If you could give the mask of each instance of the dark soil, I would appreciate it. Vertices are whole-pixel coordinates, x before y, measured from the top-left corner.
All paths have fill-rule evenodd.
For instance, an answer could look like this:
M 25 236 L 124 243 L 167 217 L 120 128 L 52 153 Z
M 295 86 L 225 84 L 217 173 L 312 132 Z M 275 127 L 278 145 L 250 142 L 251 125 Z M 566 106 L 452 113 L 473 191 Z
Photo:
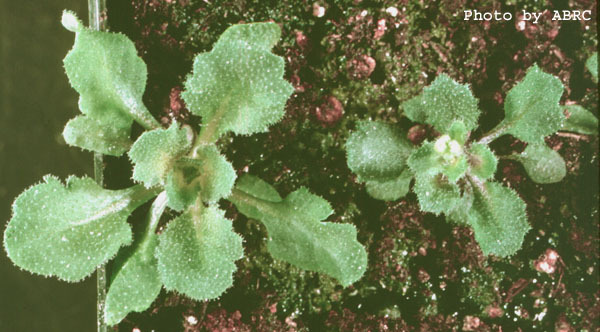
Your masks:
M 533 63 L 561 79 L 566 88 L 562 102 L 580 104 L 598 115 L 598 90 L 583 65 L 597 46 L 596 1 L 506 1 L 436 1 L 395 1 L 339 0 L 316 3 L 298 0 L 246 1 L 133 0 L 129 2 L 109 1 L 110 29 L 124 32 L 134 41 L 150 72 L 145 97 L 146 105 L 167 124 L 173 118 L 197 125 L 201 119 L 190 116 L 178 95 L 196 53 L 207 51 L 230 24 L 273 20 L 282 27 L 282 40 L 273 51 L 286 59 L 286 77 L 297 89 L 287 104 L 285 119 L 265 134 L 221 139 L 224 152 L 239 172 L 248 172 L 274 184 L 283 196 L 303 185 L 332 203 L 336 213 L 329 221 L 354 223 L 358 228 L 359 240 L 369 252 L 369 269 L 361 280 L 345 289 L 328 277 L 304 271 L 272 259 L 266 250 L 264 226 L 237 213 L 229 203 L 223 203 L 237 232 L 244 236 L 246 257 L 239 261 L 234 284 L 219 300 L 199 304 L 176 294 L 163 292 L 147 312 L 131 315 L 118 327 L 119 331 L 310 331 L 594 331 L 600 330 L 598 174 L 598 137 L 559 133 L 546 139 L 548 144 L 566 159 L 568 174 L 560 184 L 540 185 L 531 181 L 520 164 L 501 160 L 495 179 L 516 190 L 526 203 L 531 228 L 520 251 L 510 259 L 483 256 L 469 228 L 447 222 L 443 218 L 420 212 L 414 193 L 394 203 L 371 199 L 346 166 L 344 143 L 357 120 L 369 118 L 393 122 L 407 131 L 414 142 L 434 134 L 429 127 L 417 127 L 403 116 L 399 104 L 416 95 L 442 71 L 460 82 L 470 84 L 482 110 L 481 127 L 470 135 L 479 137 L 503 119 L 503 98 Z M 512 12 L 513 21 L 463 21 L 463 9 Z M 551 10 L 592 10 L 592 21 L 552 21 Z M 522 150 L 525 145 L 506 135 L 491 145 L 499 156 Z M 519 14 L 524 8 L 530 12 L 548 10 L 537 25 L 522 20 Z M 318 18 L 319 6 L 324 7 L 324 15 Z M 386 8 L 396 7 L 396 16 Z M 126 174 L 115 181 L 126 181 Z

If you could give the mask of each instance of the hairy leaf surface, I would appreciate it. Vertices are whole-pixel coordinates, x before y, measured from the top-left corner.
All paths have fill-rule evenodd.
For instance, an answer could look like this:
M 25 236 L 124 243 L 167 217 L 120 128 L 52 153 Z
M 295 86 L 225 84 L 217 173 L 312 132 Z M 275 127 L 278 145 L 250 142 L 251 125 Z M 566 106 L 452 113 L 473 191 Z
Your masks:
M 407 164 L 413 173 L 417 175 L 436 175 L 442 171 L 442 167 L 441 163 L 439 159 L 440 155 L 435 151 L 433 142 L 425 142 L 410 155 L 408 159 Z
M 426 102 L 424 98 L 423 93 L 410 99 L 402 103 L 403 113 L 406 117 L 415 122 L 426 124 L 427 123 L 428 115 L 428 111 Z
M 131 125 L 134 119 L 146 128 L 157 128 L 159 125 L 142 103 L 142 97 L 145 87 L 147 71 L 144 62 L 139 58 L 132 42 L 123 34 L 96 31 L 85 28 L 72 13 L 66 11 L 63 15 L 63 22 L 74 21 L 71 25 L 67 24 L 66 28 L 73 29 L 76 34 L 75 44 L 64 60 L 64 67 L 72 87 L 80 94 L 79 107 L 83 115 L 78 116 L 68 123 L 63 133 L 66 143 L 82 148 L 111 155 L 118 156 L 125 152 L 131 144 L 129 137 Z
M 474 98 L 468 85 L 462 85 L 458 83 L 445 74 L 440 74 L 429 87 L 425 87 L 422 94 L 402 104 L 405 114 L 412 120 L 418 122 L 424 122 L 433 126 L 439 132 L 446 133 L 454 121 L 462 121 L 467 131 L 471 131 L 477 127 L 477 121 L 480 114 L 477 104 L 477 99 Z
M 172 167 L 176 159 L 183 155 L 190 149 L 192 144 L 191 140 L 193 135 L 188 127 L 182 128 L 174 121 L 168 129 L 158 129 L 144 132 L 135 142 L 128 154 L 134 166 L 133 171 L 133 179 L 144 184 L 147 187 L 164 184 L 167 174 Z
M 382 122 L 370 121 L 360 121 L 357 125 L 357 129 L 352 133 L 346 143 L 347 159 L 348 166 L 354 173 L 358 175 L 360 181 L 372 180 L 381 181 L 391 180 L 398 177 L 406 167 L 405 163 L 413 148 L 410 142 L 397 130 L 391 125 Z
M 461 121 L 457 121 L 453 122 L 447 133 L 452 139 L 457 141 L 461 146 L 465 144 L 468 138 L 469 133 L 466 128 L 465 124 Z
M 493 254 L 502 257 L 506 257 L 511 255 L 521 248 L 525 234 L 529 231 L 530 227 L 527 221 L 526 210 L 526 205 L 512 189 L 505 187 L 498 183 L 488 182 L 476 188 L 475 192 L 473 205 L 468 215 L 468 222 L 472 227 L 474 231 L 475 237 L 485 255 Z
M 474 195 L 471 191 L 465 190 L 459 200 L 451 211 L 445 213 L 447 219 L 457 224 L 464 225 L 468 225 L 469 213 L 472 207 L 474 199 Z
M 154 233 L 166 206 L 166 193 L 162 192 L 155 200 L 148 214 L 148 222 L 144 231 L 137 239 L 132 247 L 122 249 L 112 265 L 112 277 L 106 300 L 104 311 L 104 319 L 108 325 L 116 325 L 132 311 L 141 312 L 147 309 L 159 294 L 162 286 L 158 273 L 157 262 L 154 253 L 158 243 L 158 236 Z
M 538 183 L 545 184 L 558 182 L 562 180 L 566 174 L 566 166 L 564 161 L 560 154 L 547 146 L 544 142 L 536 144 L 529 144 L 523 152 L 519 155 L 515 156 L 523 165 L 528 174 L 532 180 Z
M 442 172 L 447 178 L 450 183 L 456 183 L 459 179 L 463 177 L 466 172 L 468 168 L 468 164 L 467 159 L 464 155 L 460 155 L 462 156 L 457 157 L 456 161 L 448 165 L 444 168 Z
M 454 153 L 448 147 L 446 151 L 440 152 L 436 150 L 436 145 L 432 142 L 425 142 L 421 147 L 413 152 L 410 156 L 407 163 L 413 173 L 419 176 L 428 176 L 430 177 L 442 173 L 447 177 L 450 182 L 454 183 L 465 174 L 468 167 L 468 164 L 466 158 L 462 152 L 462 147 L 455 147 L 459 150 Z
M 568 105 L 564 107 L 569 113 L 569 117 L 565 121 L 561 130 L 574 132 L 589 135 L 598 135 L 598 120 L 591 112 L 580 106 L 576 105 Z
M 185 91 L 182 96 L 191 112 L 202 117 L 203 127 L 200 137 L 207 142 L 213 142 L 224 133 L 231 131 L 237 134 L 249 134 L 266 131 L 269 125 L 276 123 L 282 118 L 286 101 L 293 91 L 292 85 L 283 79 L 284 67 L 284 59 L 269 52 L 280 37 L 280 30 L 276 23 L 255 23 L 253 24 L 235 25 L 229 28 L 223 33 L 210 52 L 200 54 L 194 59 L 193 72 L 185 83 Z
M 450 182 L 440 174 L 436 175 L 418 174 L 415 177 L 415 184 L 413 189 L 416 194 L 422 211 L 435 213 L 437 216 L 441 213 L 448 213 L 453 210 L 460 200 L 461 196 L 459 187 L 455 184 Z
M 470 166 L 471 172 L 479 178 L 483 180 L 489 179 L 493 177 L 496 171 L 497 167 L 497 158 L 489 148 L 487 145 L 478 143 L 473 143 L 470 148 L 469 162 Z
M 528 143 L 535 143 L 540 141 L 544 137 L 552 134 L 559 130 L 565 118 L 559 102 L 564 89 L 560 80 L 552 75 L 544 73 L 536 64 L 528 70 L 524 79 L 512 88 L 508 93 L 505 100 L 505 118 L 500 126 L 507 129 L 506 132 Z
M 215 203 L 221 198 L 229 196 L 236 179 L 236 173 L 231 164 L 222 156 L 214 145 L 199 147 L 196 151 L 195 158 L 182 158 L 176 162 L 174 168 L 168 175 L 166 187 L 168 197 L 169 207 L 181 211 L 194 203 L 199 195 L 204 203 Z
M 68 122 L 63 132 L 63 136 L 66 142 L 70 145 L 79 147 L 83 149 L 102 153 L 107 155 L 120 156 L 130 148 L 132 143 L 129 134 L 131 124 L 131 120 L 123 116 L 115 116 L 111 118 L 105 118 L 80 115 L 68 121 Z
M 130 213 L 137 207 L 156 194 L 139 186 L 121 190 L 106 190 L 97 185 L 92 179 L 69 177 L 65 187 L 56 177 L 46 176 L 43 182 L 33 186 L 18 196 L 13 205 L 13 215 L 4 234 L 4 244 L 9 258 L 18 266 L 31 272 L 47 276 L 54 276 L 67 281 L 78 281 L 89 275 L 100 265 L 115 256 L 120 247 L 131 242 L 131 230 L 126 220 Z
M 170 222 L 165 230 L 159 237 L 159 245 L 156 251 L 160 278 L 167 290 L 174 290 L 197 300 L 215 299 L 233 284 L 233 274 L 236 269 L 235 261 L 243 257 L 242 238 L 232 230 L 232 222 L 224 217 L 224 212 L 213 205 L 199 211 L 188 211 Z
M 293 192 L 282 200 L 274 189 L 269 189 L 267 184 L 263 181 L 251 176 L 244 176 L 238 182 L 229 200 L 235 204 L 239 211 L 251 218 L 258 219 L 266 226 L 269 237 L 268 250 L 274 258 L 286 261 L 303 269 L 324 273 L 329 275 L 338 280 L 342 285 L 347 286 L 359 279 L 366 270 L 367 258 L 365 248 L 356 240 L 356 229 L 352 224 L 325 223 L 320 221 L 327 218 L 333 212 L 328 202 L 322 198 L 311 193 L 305 188 L 301 188 Z
M 141 312 L 145 310 L 149 307 L 159 294 L 162 287 L 157 268 L 157 261 L 153 254 L 158 244 L 158 236 L 155 235 L 147 238 L 144 242 L 139 244 L 116 273 L 115 279 L 111 282 L 107 295 L 104 315 L 107 325 L 114 325 L 118 323 L 123 319 L 131 312 Z
M 413 177 L 412 172 L 407 168 L 405 168 L 401 175 L 394 179 L 385 181 L 370 180 L 365 183 L 367 193 L 372 197 L 376 199 L 388 201 L 393 201 L 403 197 L 407 194 L 410 188 L 410 183 Z

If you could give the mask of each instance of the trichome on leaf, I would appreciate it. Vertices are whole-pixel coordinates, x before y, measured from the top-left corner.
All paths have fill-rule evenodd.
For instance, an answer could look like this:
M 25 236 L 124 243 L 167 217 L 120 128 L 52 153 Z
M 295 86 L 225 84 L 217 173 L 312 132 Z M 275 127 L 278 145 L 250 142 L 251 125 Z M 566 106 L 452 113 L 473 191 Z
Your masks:
M 257 178 L 247 175 L 238 180 L 233 165 L 221 154 L 217 140 L 226 133 L 247 135 L 265 131 L 283 117 L 286 102 L 293 91 L 291 84 L 283 79 L 284 60 L 270 51 L 280 37 L 280 28 L 274 23 L 257 23 L 232 26 L 223 33 L 210 52 L 197 55 L 192 72 L 187 78 L 183 97 L 192 114 L 202 117 L 203 122 L 198 134 L 190 126 L 174 123 L 163 129 L 143 104 L 142 99 L 146 81 L 146 66 L 136 53 L 133 43 L 124 35 L 87 29 L 71 12 L 65 11 L 62 20 L 64 27 L 76 33 L 74 46 L 63 61 L 71 85 L 80 95 L 79 106 L 82 114 L 68 122 L 63 134 L 68 144 L 99 153 L 119 156 L 127 152 L 134 166 L 132 176 L 139 184 L 124 190 L 105 190 L 90 179 L 70 177 L 65 185 L 50 175 L 17 197 L 13 206 L 13 215 L 4 234 L 4 245 L 10 259 L 17 265 L 31 272 L 71 281 L 81 280 L 116 256 L 104 313 L 105 322 L 114 326 L 132 311 L 142 311 L 149 307 L 163 286 L 198 300 L 217 298 L 232 285 L 235 261 L 243 257 L 242 237 L 233 231 L 232 223 L 218 206 L 219 199 L 229 199 L 246 216 L 263 221 L 269 234 L 268 248 L 272 256 L 304 269 L 325 273 L 347 286 L 358 280 L 366 269 L 367 257 L 365 249 L 356 239 L 356 230 L 353 225 L 322 222 L 333 212 L 328 202 L 302 188 L 282 199 L 274 188 Z M 137 207 L 156 196 L 140 238 L 133 239 L 128 217 Z M 161 235 L 156 233 L 160 218 L 167 207 L 181 214 L 169 222 Z M 130 133 L 133 120 L 147 130 L 132 143 Z
M 498 160 L 488 143 L 505 134 L 509 134 L 529 144 L 523 152 L 502 157 L 520 161 L 533 181 L 540 183 L 554 183 L 560 181 L 566 174 L 565 162 L 559 154 L 546 145 L 544 138 L 560 130 L 573 131 L 585 134 L 597 134 L 597 119 L 589 112 L 579 106 L 566 106 L 572 117 L 566 119 L 563 106 L 559 104 L 564 87 L 559 79 L 540 70 L 536 64 L 527 71 L 526 77 L 509 91 L 505 99 L 505 118 L 491 131 L 475 142 L 470 135 L 477 126 L 480 113 L 477 99 L 473 96 L 468 86 L 457 83 L 445 74 L 440 75 L 419 95 L 401 104 L 407 119 L 429 125 L 439 134 L 433 141 L 425 141 L 419 146 L 414 146 L 406 139 L 407 135 L 391 125 L 378 121 L 361 121 L 346 143 L 348 167 L 357 175 L 358 181 L 364 182 L 367 191 L 373 198 L 391 201 L 404 197 L 409 191 L 414 178 L 413 190 L 418 198 L 421 210 L 437 214 L 443 214 L 452 221 L 470 226 L 483 252 L 503 257 L 513 255 L 521 246 L 525 235 L 530 229 L 527 219 L 525 203 L 514 190 L 494 181 Z

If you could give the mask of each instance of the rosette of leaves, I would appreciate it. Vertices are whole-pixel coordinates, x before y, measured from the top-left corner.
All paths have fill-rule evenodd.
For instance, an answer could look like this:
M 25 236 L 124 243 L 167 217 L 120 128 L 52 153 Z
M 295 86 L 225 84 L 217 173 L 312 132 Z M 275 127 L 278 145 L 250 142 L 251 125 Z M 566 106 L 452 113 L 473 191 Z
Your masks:
M 563 92 L 563 86 L 559 79 L 542 71 L 535 65 L 527 71 L 526 76 L 509 91 L 505 99 L 505 117 L 497 127 L 477 141 L 472 139 L 471 134 L 477 127 L 480 114 L 478 102 L 467 85 L 459 84 L 444 74 L 440 75 L 419 95 L 403 103 L 404 115 L 413 121 L 431 126 L 439 136 L 416 147 L 407 140 L 407 134 L 393 125 L 377 121 L 361 121 L 346 143 L 348 167 L 356 174 L 359 182 L 364 182 L 367 192 L 374 198 L 388 201 L 400 199 L 410 191 L 411 186 L 417 197 L 422 211 L 445 215 L 450 220 L 470 226 L 483 252 L 503 257 L 513 255 L 521 246 L 525 235 L 530 228 L 527 219 L 525 203 L 514 190 L 494 181 L 498 158 L 490 148 L 488 144 L 503 134 L 509 134 L 527 143 L 525 151 L 507 157 L 521 162 L 532 180 L 538 183 L 552 183 L 560 181 L 566 174 L 565 163 L 561 156 L 545 144 L 544 137 L 563 129 L 584 132 L 583 126 L 569 125 L 559 101 Z M 586 116 L 582 110 L 569 108 L 578 119 Z
M 64 60 L 66 72 L 72 85 L 80 94 L 79 106 L 82 113 L 68 123 L 63 134 L 68 143 L 91 151 L 119 156 L 126 152 L 133 164 L 132 178 L 139 184 L 120 190 L 106 190 L 89 178 L 69 177 L 65 184 L 55 177 L 48 176 L 18 196 L 13 205 L 13 214 L 4 234 L 4 246 L 9 258 L 18 266 L 33 273 L 73 282 L 81 280 L 115 257 L 103 317 L 110 326 L 119 323 L 130 311 L 142 311 L 149 307 L 162 288 L 179 292 L 197 300 L 216 299 L 232 285 L 236 261 L 243 257 L 242 237 L 234 232 L 231 224 L 217 204 L 222 199 L 229 199 L 244 215 L 264 222 L 268 233 L 268 248 L 273 257 L 305 269 L 328 274 L 346 287 L 359 279 L 366 269 L 366 251 L 356 238 L 354 225 L 323 222 L 333 212 L 328 202 L 303 187 L 282 199 L 273 187 L 257 178 L 247 175 L 236 181 L 236 173 L 231 164 L 220 152 L 218 138 L 227 133 L 247 135 L 264 131 L 282 118 L 286 101 L 294 89 L 283 79 L 284 60 L 269 51 L 280 38 L 280 29 L 275 23 L 258 23 L 232 26 L 223 33 L 210 52 L 200 54 L 195 58 L 193 71 L 187 78 L 183 97 L 192 114 L 201 116 L 204 123 L 197 134 L 192 127 L 175 123 L 163 129 L 142 103 L 146 74 L 145 63 L 137 56 L 133 43 L 123 35 L 86 29 L 73 13 L 64 11 L 63 26 L 76 33 L 75 44 Z M 144 231 L 134 237 L 127 219 L 134 210 L 156 196 L 148 214 Z M 157 228 L 166 207 L 180 214 L 168 223 L 160 235 Z M 130 128 L 134 120 L 147 129 L 133 143 L 130 137 Z

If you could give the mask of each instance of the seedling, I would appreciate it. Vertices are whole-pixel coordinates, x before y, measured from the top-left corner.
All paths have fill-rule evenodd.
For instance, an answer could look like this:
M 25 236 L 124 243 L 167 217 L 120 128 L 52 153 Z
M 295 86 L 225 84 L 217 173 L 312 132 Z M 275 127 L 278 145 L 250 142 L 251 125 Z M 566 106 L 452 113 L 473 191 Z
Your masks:
M 503 135 L 509 134 L 528 144 L 523 152 L 503 157 L 520 161 L 532 180 L 538 183 L 554 183 L 560 181 L 566 174 L 565 162 L 559 154 L 546 145 L 544 138 L 560 130 L 571 130 L 586 134 L 597 134 L 597 119 L 588 111 L 578 106 L 567 106 L 571 115 L 568 121 L 559 102 L 563 91 L 563 86 L 559 79 L 542 71 L 535 65 L 528 70 L 524 79 L 513 87 L 506 96 L 504 105 L 505 117 L 496 127 L 478 140 L 471 139 L 471 132 L 477 128 L 480 112 L 477 99 L 473 96 L 468 86 L 459 84 L 443 73 L 418 96 L 403 103 L 404 115 L 413 121 L 430 125 L 440 134 L 433 140 L 416 147 L 407 139 L 407 135 L 393 125 L 377 121 L 361 121 L 346 143 L 348 167 L 357 175 L 358 181 L 364 182 L 367 192 L 374 198 L 389 201 L 404 197 L 409 191 L 413 177 L 415 182 L 412 188 L 416 195 L 422 211 L 445 215 L 451 221 L 470 226 L 484 254 L 492 254 L 503 257 L 514 254 L 521 246 L 525 235 L 530 228 L 527 220 L 526 205 L 514 190 L 494 181 L 498 158 L 490 148 L 488 144 Z
M 347 286 L 359 279 L 365 271 L 367 258 L 365 249 L 356 239 L 356 230 L 353 225 L 321 222 L 334 212 L 327 201 L 302 187 L 282 199 L 272 186 L 249 174 L 236 179 L 237 173 L 220 151 L 219 138 L 229 133 L 248 135 L 265 131 L 283 117 L 286 102 L 294 88 L 283 79 L 284 59 L 269 52 L 280 37 L 280 28 L 273 23 L 235 25 L 225 31 L 210 52 L 196 55 L 192 72 L 186 80 L 183 98 L 192 114 L 202 117 L 203 124 L 197 134 L 195 128 L 174 122 L 167 128 L 162 128 L 143 104 L 142 98 L 146 81 L 146 66 L 136 53 L 133 43 L 124 35 L 87 29 L 71 12 L 65 11 L 62 20 L 64 26 L 76 34 L 74 46 L 63 61 L 71 85 L 80 95 L 79 106 L 82 114 L 67 123 L 63 136 L 68 144 L 107 155 L 120 156 L 127 152 L 134 166 L 132 178 L 139 184 L 123 190 L 106 190 L 89 178 L 69 177 L 64 185 L 57 177 L 45 176 L 43 182 L 31 187 L 16 198 L 11 219 L 4 234 L 4 246 L 9 258 L 18 266 L 33 273 L 73 282 L 82 280 L 116 256 L 103 318 L 110 325 L 118 324 L 129 312 L 146 310 L 164 287 L 198 300 L 216 299 L 232 285 L 235 261 L 243 257 L 242 237 L 233 231 L 231 222 L 217 204 L 222 199 L 230 200 L 244 215 L 264 222 L 268 233 L 268 249 L 272 256 L 304 269 L 325 273 Z M 134 239 L 127 220 L 132 211 L 154 197 L 143 233 Z M 160 235 L 156 233 L 161 216 L 167 207 L 181 214 L 170 221 Z M 146 129 L 134 142 L 129 135 L 134 121 Z

